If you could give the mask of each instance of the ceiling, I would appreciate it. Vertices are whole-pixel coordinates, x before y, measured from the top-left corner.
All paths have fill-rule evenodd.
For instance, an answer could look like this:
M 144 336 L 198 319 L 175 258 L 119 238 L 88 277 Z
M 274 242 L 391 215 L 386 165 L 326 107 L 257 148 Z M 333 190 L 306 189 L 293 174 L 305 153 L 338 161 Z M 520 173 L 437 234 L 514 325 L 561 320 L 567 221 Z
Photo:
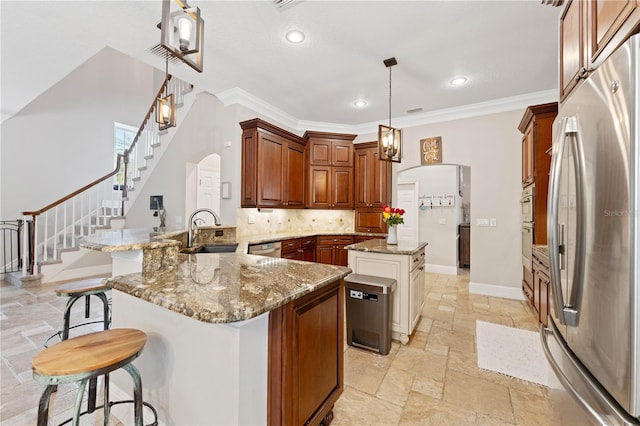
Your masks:
M 188 2 L 200 8 L 205 22 L 204 72 L 200 74 L 185 65 L 170 65 L 170 72 L 227 101 L 240 96 L 267 107 L 293 122 L 303 123 L 310 128 L 329 123 L 346 129 L 387 120 L 389 112 L 389 72 L 382 60 L 395 56 L 399 64 L 392 68 L 392 116 L 400 120 L 418 116 L 424 117 L 468 105 L 500 103 L 512 98 L 523 100 L 555 96 L 558 84 L 558 24 L 560 8 L 542 5 L 539 0 L 487 1 L 300 1 L 280 9 L 271 1 L 202 1 Z M 0 5 L 1 33 L 1 82 L 0 103 L 3 120 L 11 116 L 105 46 L 111 47 L 163 70 L 165 61 L 148 51 L 159 42 L 160 1 L 2 1 Z M 301 45 L 292 45 L 283 38 L 289 29 L 301 29 L 307 36 Z M 467 76 L 468 84 L 453 88 L 448 82 L 455 76 Z M 353 105 L 358 98 L 368 104 L 360 110 Z M 406 110 L 423 108 L 412 115 Z

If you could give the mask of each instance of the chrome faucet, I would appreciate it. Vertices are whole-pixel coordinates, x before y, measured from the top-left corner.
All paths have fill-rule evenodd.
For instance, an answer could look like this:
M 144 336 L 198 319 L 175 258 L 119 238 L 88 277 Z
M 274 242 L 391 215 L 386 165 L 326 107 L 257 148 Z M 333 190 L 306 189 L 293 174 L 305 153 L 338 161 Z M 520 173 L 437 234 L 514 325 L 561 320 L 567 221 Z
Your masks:
M 194 223 L 195 222 L 194 217 L 199 213 L 204 212 L 208 212 L 213 216 L 215 225 L 220 227 L 221 223 L 220 217 L 212 210 L 207 208 L 201 208 L 197 209 L 190 215 L 188 223 L 188 231 L 187 248 L 191 248 L 193 243 L 194 235 L 194 224 L 197 229 L 197 224 Z

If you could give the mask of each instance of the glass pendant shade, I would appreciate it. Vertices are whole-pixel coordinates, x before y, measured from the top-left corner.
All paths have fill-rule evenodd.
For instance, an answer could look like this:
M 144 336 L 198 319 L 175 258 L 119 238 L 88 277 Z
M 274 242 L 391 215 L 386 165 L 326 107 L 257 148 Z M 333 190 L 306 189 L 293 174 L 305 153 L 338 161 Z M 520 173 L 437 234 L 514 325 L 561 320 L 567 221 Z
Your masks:
M 159 130 L 163 130 L 167 129 L 171 127 L 175 127 L 176 123 L 175 116 L 175 105 L 174 101 L 173 94 L 168 95 L 157 99 L 156 104 L 156 121 L 159 125 Z
M 203 56 L 204 26 L 204 22 L 200 14 L 200 9 L 197 7 L 190 7 L 186 1 L 178 0 L 163 0 L 162 18 L 161 25 L 161 45 L 172 55 L 178 58 L 197 71 L 202 72 L 203 68 L 202 64 Z
M 402 148 L 402 134 L 401 130 L 389 126 L 379 125 L 378 128 L 378 137 L 379 159 L 384 161 L 401 162 Z

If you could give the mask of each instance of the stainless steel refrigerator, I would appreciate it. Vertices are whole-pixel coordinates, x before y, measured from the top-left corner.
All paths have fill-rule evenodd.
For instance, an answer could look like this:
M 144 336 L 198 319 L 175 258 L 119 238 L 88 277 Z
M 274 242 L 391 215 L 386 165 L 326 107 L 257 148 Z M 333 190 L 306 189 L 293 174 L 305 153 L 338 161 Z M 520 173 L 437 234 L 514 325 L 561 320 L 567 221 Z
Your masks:
M 638 285 L 640 248 L 639 229 L 640 176 L 639 135 L 640 35 L 636 35 L 615 51 L 608 60 L 581 82 L 561 105 L 555 122 L 548 208 L 548 243 L 550 263 L 551 287 L 549 327 L 540 330 L 546 355 L 556 375 L 567 391 L 578 400 L 595 424 L 640 424 L 640 290 Z

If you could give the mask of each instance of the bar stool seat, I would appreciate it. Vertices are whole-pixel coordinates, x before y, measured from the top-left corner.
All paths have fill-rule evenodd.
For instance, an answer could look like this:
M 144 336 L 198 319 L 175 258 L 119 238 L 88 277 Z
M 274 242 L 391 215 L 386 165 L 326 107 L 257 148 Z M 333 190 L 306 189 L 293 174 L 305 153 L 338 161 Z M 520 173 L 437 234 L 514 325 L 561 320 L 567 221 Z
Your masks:
M 157 424 L 157 416 L 154 408 L 142 401 L 142 386 L 140 376 L 132 361 L 139 356 L 145 345 L 147 337 L 144 332 L 134 329 L 114 329 L 87 334 L 66 340 L 41 351 L 32 361 L 32 369 L 34 380 L 46 386 L 40 400 L 38 414 L 38 426 L 47 425 L 50 396 L 56 386 L 65 383 L 80 382 L 73 418 L 73 425 L 78 424 L 80 416 L 88 412 L 80 413 L 81 402 L 88 381 L 104 374 L 104 405 L 96 408 L 104 408 L 104 425 L 108 424 L 110 407 L 116 403 L 133 402 L 135 422 L 137 426 L 142 426 L 142 412 L 143 404 L 151 408 L 156 419 L 153 424 Z M 134 396 L 133 401 L 109 402 L 109 373 L 121 367 L 130 374 L 133 380 Z
M 57 336 L 63 341 L 69 338 L 70 329 L 85 325 L 102 322 L 104 324 L 103 329 L 106 330 L 110 328 L 110 315 L 109 302 L 106 293 L 110 287 L 104 286 L 102 278 L 90 278 L 71 282 L 61 285 L 54 290 L 58 296 L 68 297 L 67 303 L 65 308 L 63 325 L 62 329 L 51 336 L 45 341 L 44 347 L 47 348 L 51 339 Z M 71 307 L 81 298 L 85 297 L 85 319 L 90 317 L 90 296 L 94 296 L 101 300 L 103 305 L 103 317 L 102 321 L 91 321 L 70 326 Z

